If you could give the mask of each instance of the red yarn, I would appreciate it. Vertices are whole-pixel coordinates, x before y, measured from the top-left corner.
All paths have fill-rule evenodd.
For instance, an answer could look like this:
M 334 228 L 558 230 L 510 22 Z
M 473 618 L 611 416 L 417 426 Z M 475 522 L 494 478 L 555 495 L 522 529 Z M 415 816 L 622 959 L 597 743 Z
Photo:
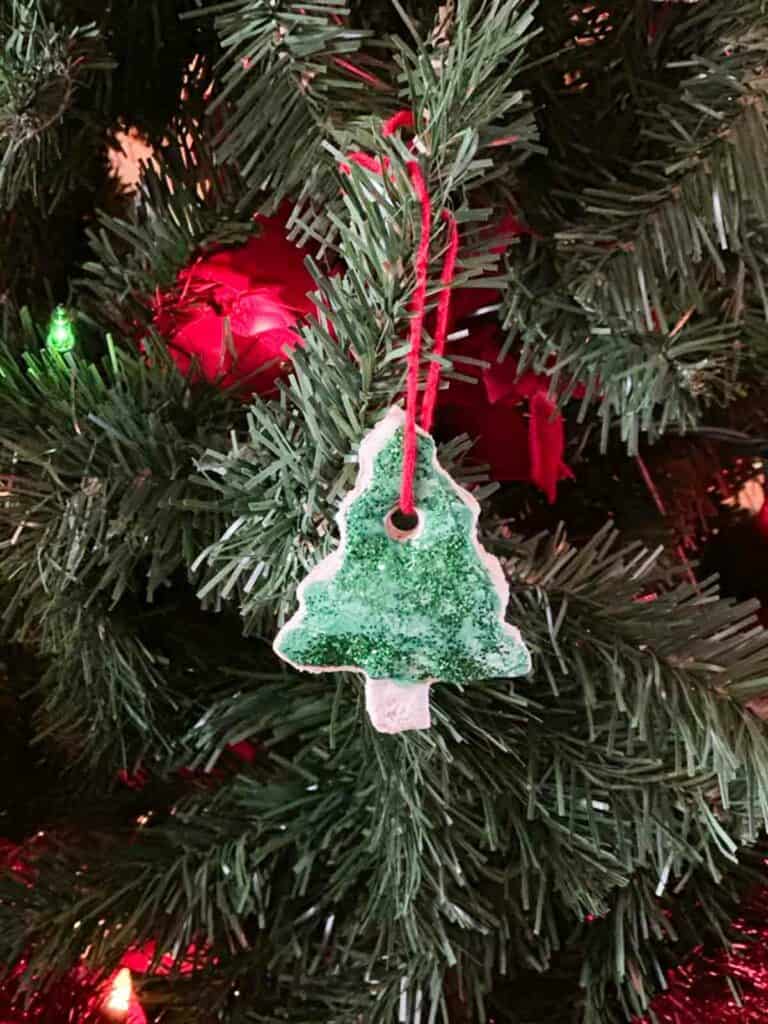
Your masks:
M 411 317 L 409 332 L 410 345 L 407 360 L 406 405 L 400 508 L 407 516 L 415 513 L 414 486 L 417 457 L 417 412 L 420 359 L 428 280 L 432 210 L 428 188 L 418 161 L 408 161 L 407 168 L 412 186 L 421 208 L 421 231 L 415 262 L 416 282 L 410 306 Z M 443 211 L 442 218 L 448 226 L 448 243 L 441 276 L 442 289 L 438 303 L 434 343 L 434 357 L 429 368 L 421 416 L 421 427 L 429 432 L 433 421 L 441 370 L 440 358 L 444 352 L 447 335 L 452 284 L 459 244 L 458 229 L 455 219 L 449 211 Z M 341 164 L 342 173 L 350 173 L 352 162 L 380 175 L 391 166 L 388 157 L 381 160 L 363 153 L 349 153 L 348 161 Z M 412 111 L 406 109 L 397 112 L 383 123 L 382 136 L 391 136 L 401 128 L 414 129 L 415 121 Z
M 442 217 L 448 227 L 448 247 L 445 255 L 441 277 L 442 289 L 438 305 L 433 350 L 433 360 L 430 364 L 422 407 L 421 426 L 425 431 L 430 432 L 432 427 L 439 386 L 439 380 L 442 367 L 439 361 L 445 350 L 451 300 L 450 286 L 453 279 L 459 244 L 458 226 L 454 217 L 448 210 L 443 210 Z
M 382 129 L 382 135 L 386 137 L 391 135 L 401 127 L 409 128 L 413 128 L 415 123 L 414 116 L 411 110 L 404 109 L 396 113 L 384 122 Z
M 421 234 L 415 263 L 416 285 L 411 303 L 410 341 L 406 395 L 406 416 L 400 510 L 407 515 L 415 514 L 414 485 L 417 456 L 417 421 L 418 383 L 423 325 L 425 314 L 432 212 L 428 189 L 419 163 L 412 161 L 407 165 L 412 185 L 421 205 Z M 429 368 L 421 415 L 421 427 L 429 432 L 433 421 L 441 370 L 440 358 L 444 353 L 447 335 L 452 283 L 459 244 L 458 227 L 452 214 L 446 209 L 441 216 L 448 226 L 448 243 L 441 276 L 442 288 L 438 304 L 434 343 L 434 358 Z
M 368 170 L 378 174 L 382 174 L 384 169 L 389 169 L 390 164 L 389 159 L 385 157 L 383 162 L 378 158 L 362 152 L 353 152 L 348 155 L 349 162 L 342 162 L 340 165 L 341 172 L 348 175 L 352 172 L 350 164 L 354 163 Z
M 409 161 L 408 171 L 414 191 L 421 205 L 421 234 L 415 264 L 416 284 L 411 302 L 410 345 L 407 362 L 408 368 L 406 392 L 406 420 L 404 438 L 403 473 L 401 486 L 400 509 L 407 515 L 414 514 L 414 483 L 417 453 L 417 437 L 416 430 L 418 391 L 418 382 L 423 324 L 425 314 L 432 212 L 428 190 L 420 165 L 415 161 Z

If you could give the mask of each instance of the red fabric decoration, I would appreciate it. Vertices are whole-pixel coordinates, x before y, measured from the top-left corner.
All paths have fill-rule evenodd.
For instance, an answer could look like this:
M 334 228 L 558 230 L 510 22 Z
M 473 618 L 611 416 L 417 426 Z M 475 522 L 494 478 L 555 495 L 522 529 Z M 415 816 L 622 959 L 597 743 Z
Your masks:
M 168 340 L 169 351 L 180 370 L 186 374 L 195 362 L 200 376 L 223 387 L 237 387 L 245 397 L 255 393 L 264 395 L 274 391 L 275 381 L 288 364 L 288 352 L 300 341 L 295 327 L 315 308 L 308 295 L 315 285 L 304 264 L 305 253 L 286 239 L 285 227 L 291 207 L 284 205 L 276 217 L 257 217 L 260 233 L 241 246 L 225 249 L 203 257 L 179 273 L 176 288 L 155 298 L 154 323 L 160 334 Z M 225 325 L 228 319 L 231 332 L 231 345 L 227 346 Z
M 555 501 L 558 481 L 574 476 L 563 460 L 565 441 L 563 419 L 548 396 L 550 380 L 548 376 L 527 371 L 518 377 L 517 361 L 512 356 L 498 363 L 502 339 L 497 323 L 483 323 L 472 331 L 468 337 L 448 347 L 447 353 L 454 361 L 454 370 L 474 379 L 474 383 L 452 379 L 448 388 L 441 393 L 440 422 L 443 430 L 453 434 L 465 432 L 476 441 L 473 451 L 476 460 L 489 464 L 492 478 L 499 481 L 530 481 L 542 490 L 550 502 Z M 465 362 L 465 358 L 487 362 L 486 368 Z
M 546 391 L 538 390 L 531 396 L 530 403 L 529 450 L 531 461 L 531 481 L 544 492 L 550 504 L 555 503 L 557 492 L 557 484 L 560 479 L 573 477 L 572 471 L 562 462 L 565 443 L 563 418 L 559 413 L 556 406 L 547 396 Z
M 501 295 L 498 289 L 475 285 L 471 287 L 454 289 L 451 302 L 451 322 L 453 330 L 462 325 L 462 321 L 471 316 L 484 307 L 494 305 L 500 301 Z M 498 222 L 485 230 L 482 235 L 495 244 L 489 245 L 489 253 L 496 255 L 503 254 L 515 238 L 526 235 L 536 234 L 516 216 L 514 212 L 508 211 Z

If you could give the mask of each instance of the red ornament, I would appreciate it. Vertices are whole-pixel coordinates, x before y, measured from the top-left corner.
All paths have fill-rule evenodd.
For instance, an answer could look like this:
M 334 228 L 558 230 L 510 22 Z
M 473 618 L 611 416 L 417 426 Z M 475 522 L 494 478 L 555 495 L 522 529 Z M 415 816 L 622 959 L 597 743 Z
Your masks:
M 201 377 L 222 387 L 235 387 L 246 397 L 255 393 L 263 395 L 272 392 L 277 378 L 289 364 L 289 352 L 300 340 L 295 328 L 315 307 L 308 296 L 315 284 L 304 264 L 305 252 L 287 240 L 285 228 L 290 208 L 285 204 L 274 217 L 257 217 L 260 233 L 241 246 L 225 249 L 201 257 L 179 273 L 175 288 L 157 296 L 154 306 L 154 325 L 167 340 L 169 351 L 180 370 L 187 375 L 194 366 Z

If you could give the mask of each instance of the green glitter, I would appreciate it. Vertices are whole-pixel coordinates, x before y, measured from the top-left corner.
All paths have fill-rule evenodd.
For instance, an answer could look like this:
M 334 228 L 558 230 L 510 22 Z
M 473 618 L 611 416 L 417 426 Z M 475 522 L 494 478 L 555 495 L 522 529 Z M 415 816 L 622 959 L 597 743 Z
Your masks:
M 404 685 L 428 681 L 467 682 L 476 679 L 522 676 L 531 670 L 530 656 L 517 631 L 504 623 L 498 582 L 494 582 L 488 563 L 500 574 L 499 566 L 475 542 L 474 501 L 436 465 L 434 440 L 420 431 L 414 494 L 421 524 L 413 536 L 401 541 L 389 537 L 384 520 L 398 503 L 402 466 L 402 413 L 396 409 L 389 424 L 399 424 L 375 454 L 368 486 L 341 511 L 339 519 L 345 539 L 341 550 L 320 566 L 328 566 L 325 578 L 308 578 L 301 591 L 301 609 L 279 634 L 274 645 L 280 656 L 301 668 L 355 667 L 372 679 L 389 679 Z
M 71 320 L 64 307 L 59 306 L 55 309 L 50 322 L 46 338 L 46 344 L 49 349 L 62 353 L 70 351 L 75 347 L 76 337 Z

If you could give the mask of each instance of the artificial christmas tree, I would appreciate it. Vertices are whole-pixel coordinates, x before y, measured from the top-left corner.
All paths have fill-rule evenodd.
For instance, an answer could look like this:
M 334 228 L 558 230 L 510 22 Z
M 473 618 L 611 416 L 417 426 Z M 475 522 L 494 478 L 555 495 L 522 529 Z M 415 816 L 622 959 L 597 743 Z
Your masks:
M 673 1021 L 681 974 L 699 961 L 736 976 L 708 1002 L 729 1014 L 738 1001 L 739 962 L 754 970 L 760 953 L 717 952 L 763 934 L 743 923 L 764 898 L 763 836 L 768 820 L 768 732 L 760 716 L 768 686 L 768 636 L 755 617 L 763 582 L 742 573 L 731 598 L 695 561 L 716 569 L 723 550 L 707 535 L 744 515 L 735 498 L 768 446 L 761 388 L 768 348 L 766 30 L 762 0 L 681 3 L 496 0 L 239 0 L 92 4 L 91 0 L 0 0 L 0 583 L 3 635 L 1 833 L 12 851 L 0 884 L 0 963 L 6 966 L 3 1015 L 44 1022 L 104 1014 L 104 985 L 131 967 L 138 1014 L 169 1024 L 472 1022 L 619 1024 L 634 1017 Z M 478 542 L 504 568 L 509 607 L 478 599 L 470 610 L 517 627 L 525 644 L 502 678 L 453 678 L 431 687 L 431 728 L 385 736 L 370 726 L 359 673 L 303 674 L 278 658 L 272 643 L 297 610 L 297 586 L 338 548 L 337 512 L 356 481 L 360 446 L 393 406 L 406 408 L 405 448 L 392 457 L 405 513 L 434 498 L 442 476 L 411 478 L 416 395 L 437 386 L 434 429 L 439 465 L 482 506 Z M 387 616 L 387 656 L 413 652 L 415 587 L 408 607 Z M 119 140 L 141 138 L 152 156 L 132 185 L 115 177 Z M 435 610 L 430 665 L 458 642 Z M 706 1000 L 684 981 L 686 1024 Z M 760 989 L 750 973 L 749 1007 L 759 1006 Z

